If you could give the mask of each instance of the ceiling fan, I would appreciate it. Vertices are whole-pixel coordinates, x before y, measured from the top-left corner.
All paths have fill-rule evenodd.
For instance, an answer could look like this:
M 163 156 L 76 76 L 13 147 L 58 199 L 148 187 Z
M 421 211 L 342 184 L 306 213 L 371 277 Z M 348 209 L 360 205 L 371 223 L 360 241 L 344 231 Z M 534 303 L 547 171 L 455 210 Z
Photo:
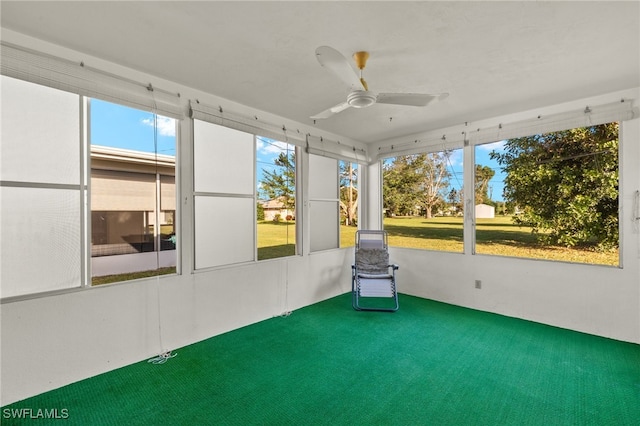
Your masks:
M 327 68 L 351 88 L 346 101 L 332 107 L 310 117 L 312 119 L 325 119 L 351 107 L 358 108 L 364 108 L 376 103 L 423 107 L 433 101 L 446 98 L 449 93 L 433 94 L 405 93 L 377 93 L 369 90 L 366 82 L 362 76 L 362 71 L 365 67 L 370 54 L 365 51 L 355 52 L 353 56 L 356 65 L 360 71 L 360 77 L 354 70 L 347 59 L 339 52 L 333 48 L 326 46 L 316 48 L 316 57 L 321 66 Z

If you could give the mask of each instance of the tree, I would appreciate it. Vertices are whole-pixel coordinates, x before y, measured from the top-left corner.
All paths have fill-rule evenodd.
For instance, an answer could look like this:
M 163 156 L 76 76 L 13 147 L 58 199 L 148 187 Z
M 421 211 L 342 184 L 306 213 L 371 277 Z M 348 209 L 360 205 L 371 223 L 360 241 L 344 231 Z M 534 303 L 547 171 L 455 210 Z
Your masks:
M 290 151 L 282 152 L 274 159 L 274 163 L 277 167 L 272 170 L 263 170 L 263 176 L 261 180 L 261 184 L 259 189 L 265 199 L 276 199 L 281 201 L 287 210 L 295 211 L 295 150 Z
M 475 169 L 475 204 L 491 204 L 492 201 L 488 193 L 489 187 L 489 183 L 495 174 L 495 171 L 491 168 L 487 166 L 476 164 Z
M 448 186 L 449 173 L 447 167 L 451 151 L 443 151 L 434 153 L 409 155 L 395 157 L 390 163 L 386 163 L 383 168 L 383 202 L 387 215 L 410 215 L 415 214 L 417 208 L 421 209 L 427 218 L 431 218 L 435 207 L 443 204 L 446 196 L 443 192 Z
M 569 246 L 584 245 L 594 245 L 601 249 L 617 247 L 619 238 L 618 217 L 618 122 L 514 139 L 506 141 L 503 153 L 493 151 L 490 156 L 503 166 L 507 175 L 505 181 L 505 198 L 522 212 L 513 218 L 517 224 L 532 227 L 534 232 L 546 243 Z
M 358 180 L 358 169 L 350 162 L 341 161 L 339 164 L 340 166 L 340 208 L 341 216 L 344 217 L 344 221 L 345 225 L 356 225 L 357 220 L 358 191 L 356 188 Z
M 457 214 L 463 211 L 462 207 L 462 203 L 463 197 L 462 190 L 458 190 L 452 187 L 447 196 L 447 201 L 454 210 L 453 212 Z
M 452 151 L 443 151 L 426 154 L 422 154 L 418 156 L 418 167 L 417 171 L 421 176 L 420 184 L 422 191 L 422 197 L 421 204 L 424 210 L 426 218 L 431 218 L 436 206 L 441 206 L 445 204 L 443 190 L 449 187 L 449 183 L 448 179 L 450 175 L 448 169 L 449 158 Z
M 387 216 L 403 215 L 402 216 L 415 214 L 416 207 L 419 203 L 417 189 L 421 177 L 417 173 L 415 165 L 416 156 L 397 156 L 392 161 L 383 163 L 383 206 Z
M 265 216 L 264 209 L 263 205 L 259 202 L 257 203 L 256 204 L 256 218 L 258 221 L 262 221 L 265 220 Z

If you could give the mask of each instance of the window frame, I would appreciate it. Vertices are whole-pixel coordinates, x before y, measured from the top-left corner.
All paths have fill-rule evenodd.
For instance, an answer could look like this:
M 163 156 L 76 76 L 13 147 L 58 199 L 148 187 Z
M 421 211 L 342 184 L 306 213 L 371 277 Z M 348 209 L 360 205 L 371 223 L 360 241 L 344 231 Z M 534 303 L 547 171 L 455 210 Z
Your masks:
M 70 281 L 71 285 L 61 285 L 65 282 L 55 283 L 50 288 L 42 287 L 33 287 L 27 292 L 20 291 L 22 286 L 8 287 L 16 293 L 5 297 L 6 289 L 2 291 L 2 301 L 21 300 L 45 295 L 78 290 L 86 286 L 87 265 L 84 260 L 87 249 L 83 226 L 82 225 L 86 212 L 85 199 L 87 190 L 84 179 L 85 173 L 85 164 L 83 160 L 84 146 L 82 137 L 85 125 L 82 119 L 84 113 L 83 106 L 83 97 L 77 94 L 34 83 L 12 76 L 2 74 L 0 78 L 3 86 L 3 99 L 7 92 L 7 85 L 14 85 L 20 92 L 21 101 L 24 101 L 24 92 L 29 91 L 35 99 L 45 99 L 44 103 L 50 103 L 48 96 L 54 97 L 59 96 L 68 98 L 68 106 L 73 105 L 73 112 L 69 119 L 73 128 L 64 130 L 76 136 L 70 146 L 73 152 L 64 157 L 73 158 L 70 170 L 62 181 L 52 176 L 40 176 L 34 180 L 30 175 L 12 175 L 12 171 L 3 168 L 3 174 L 0 178 L 0 189 L 6 196 L 12 192 L 19 191 L 21 201 L 8 204 L 17 206 L 16 210 L 25 206 L 27 191 L 30 195 L 44 191 L 49 194 L 56 194 L 53 200 L 60 201 L 70 197 L 77 198 L 75 202 L 69 203 L 69 208 L 74 208 L 73 212 L 66 211 L 60 216 L 68 218 L 70 213 L 77 214 L 78 223 L 70 222 L 57 231 L 58 237 L 68 237 L 69 244 L 65 244 L 62 251 L 50 246 L 49 250 L 57 255 L 64 254 L 67 250 L 78 251 L 72 257 L 76 263 L 72 269 L 67 260 L 62 268 L 66 271 L 74 269 L 74 273 L 65 279 Z M 36 118 L 50 118 L 51 110 L 44 108 L 38 108 L 41 104 L 36 102 L 35 112 Z M 26 152 L 18 149 L 17 157 L 13 159 L 16 164 L 23 164 L 24 156 L 31 156 L 31 152 Z M 25 266 L 34 273 L 40 273 L 46 265 L 35 268 L 30 264 Z M 47 209 L 42 204 L 40 213 L 47 217 L 52 215 L 44 214 L 51 209 Z M 4 108 L 3 113 L 15 113 L 17 109 L 10 109 Z M 3 202 L 3 221 L 7 217 L 5 209 L 7 204 Z M 3 234 L 2 242 L 6 243 L 12 239 Z M 8 227 L 12 230 L 17 230 L 15 222 Z M 7 150 L 3 154 L 3 162 L 7 160 Z M 53 160 L 55 165 L 61 164 L 65 161 Z M 37 167 L 47 162 L 43 157 Z M 36 123 L 52 121 L 36 119 Z M 7 261 L 6 256 L 2 256 L 3 264 Z M 10 102 L 16 98 L 2 100 Z M 47 223 L 40 219 L 37 223 Z M 30 109 L 28 115 L 34 114 Z M 7 128 L 3 126 L 3 134 Z M 61 225 L 57 221 L 54 225 Z M 68 203 L 63 203 L 63 208 Z M 55 113 L 60 111 L 56 108 Z M 38 196 L 37 201 L 42 199 Z M 76 207 L 71 207 L 74 203 Z M 62 104 L 58 105 L 62 108 Z M 29 108 L 28 104 L 25 108 Z
M 342 224 L 342 210 L 340 207 L 338 220 L 339 230 L 339 248 L 351 248 L 355 246 L 355 232 L 360 229 L 361 219 L 360 215 L 362 202 L 361 191 L 361 175 L 364 168 L 363 165 L 354 160 L 346 159 L 340 159 L 338 162 L 338 191 L 339 203 L 342 203 L 342 198 L 341 191 L 343 187 L 341 183 L 342 173 L 342 164 L 348 164 L 352 165 L 352 173 L 347 179 L 352 185 L 355 180 L 354 190 L 355 188 L 357 195 L 355 206 L 356 212 L 355 217 L 356 223 L 353 237 L 348 244 L 343 244 L 343 232 L 346 226 L 352 227 L 353 225 Z M 353 165 L 356 166 L 354 171 Z
M 78 192 L 78 220 L 71 225 L 77 231 L 70 234 L 78 237 L 78 251 L 77 258 L 80 272 L 78 278 L 74 278 L 71 286 L 46 289 L 34 289 L 5 296 L 3 291 L 1 303 L 38 298 L 63 293 L 79 291 L 95 287 L 92 282 L 91 249 L 91 237 L 92 231 L 91 214 L 91 198 L 92 194 L 91 181 L 91 147 L 90 143 L 91 121 L 90 103 L 91 99 L 104 100 L 97 97 L 90 97 L 81 90 L 70 90 L 66 87 L 61 88 L 24 78 L 20 76 L 2 73 L 1 78 L 15 80 L 18 85 L 24 84 L 34 88 L 34 91 L 58 93 L 62 93 L 66 96 L 73 96 L 77 99 L 78 111 L 73 115 L 77 121 L 77 148 L 71 157 L 79 159 L 72 172 L 78 179 L 78 183 L 54 182 L 33 182 L 27 177 L 25 181 L 13 181 L 3 178 L 0 182 L 0 188 L 15 188 L 24 190 L 35 189 L 51 191 L 60 190 Z M 178 201 L 180 190 L 179 156 L 180 148 L 180 120 L 173 117 L 175 121 L 175 172 L 173 178 L 175 182 L 176 205 L 173 211 L 174 227 L 178 235 L 181 211 Z M 115 105 L 133 108 L 139 111 L 147 113 L 161 115 L 157 112 L 141 109 L 139 104 L 131 107 L 127 102 L 115 103 L 111 100 L 105 100 Z M 176 274 L 180 274 L 180 245 L 176 243 L 175 254 Z M 158 241 L 154 241 L 154 250 L 162 247 L 157 246 Z M 114 283 L 123 283 L 131 280 L 123 280 Z M 161 201 L 156 200 L 156 206 Z M 179 236 L 177 242 L 181 241 Z
M 467 160 L 466 155 L 466 147 L 456 143 L 442 145 L 434 145 L 420 149 L 415 149 L 405 152 L 399 152 L 394 156 L 390 156 L 388 152 L 384 157 L 380 159 L 380 181 L 381 203 L 380 215 L 381 217 L 382 229 L 385 229 L 385 219 L 387 219 L 387 215 L 385 211 L 385 193 L 384 189 L 385 171 L 385 161 L 391 162 L 400 157 L 437 154 L 450 153 L 445 159 L 446 163 L 444 167 L 447 169 L 447 173 L 451 175 L 448 179 L 453 179 L 461 186 L 463 191 L 465 181 Z M 464 254 L 468 243 L 465 230 L 466 226 L 467 205 L 465 198 L 461 198 L 461 215 L 455 215 L 460 217 L 461 222 L 459 232 L 461 240 L 459 249 L 455 250 L 449 250 L 430 247 L 403 246 L 395 245 L 390 241 L 390 246 L 399 248 L 416 250 L 431 251 L 455 254 Z M 449 170 L 454 168 L 450 158 L 455 155 L 459 156 L 461 164 L 459 173 L 455 170 Z M 450 180 L 447 184 L 447 189 L 455 186 Z M 393 240 L 393 232 L 388 231 L 390 240 Z M 453 176 L 457 173 L 462 175 L 462 179 Z M 417 215 L 413 218 L 424 217 L 421 215 Z M 439 188 L 438 193 L 442 192 Z M 430 219 L 437 218 L 435 216 Z
M 254 234 L 254 250 L 255 248 L 254 262 L 261 262 L 299 256 L 302 254 L 302 240 L 301 236 L 302 232 L 301 225 L 302 210 L 300 208 L 302 175 L 301 173 L 302 151 L 298 145 L 272 137 L 265 136 L 257 132 L 252 135 L 254 135 L 254 225 L 255 229 Z M 293 181 L 293 196 L 294 202 L 293 219 L 294 223 L 293 254 L 277 256 L 272 256 L 260 258 L 259 235 L 257 211 L 257 206 L 260 201 L 260 195 L 258 187 L 262 177 L 258 174 L 259 168 L 258 147 L 259 141 L 264 141 L 265 139 L 277 144 L 287 144 L 287 151 L 292 148 L 295 161 L 293 167 L 294 178 Z M 287 245 L 291 244 L 287 237 Z M 261 248 L 271 247 L 273 246 L 267 246 Z M 292 226 L 287 224 L 286 226 Z
M 552 130 L 547 130 L 529 134 L 507 138 L 492 142 L 488 142 L 484 141 L 475 143 L 471 146 L 474 161 L 473 168 L 473 181 L 475 182 L 475 173 L 477 164 L 477 149 L 482 146 L 500 143 L 504 143 L 511 139 L 526 138 L 543 137 L 547 135 L 560 132 L 577 130 L 586 128 L 615 123 L 618 125 L 617 134 L 616 163 L 617 185 L 617 219 L 618 237 L 617 260 L 617 264 L 612 264 L 604 262 L 591 262 L 575 260 L 568 260 L 560 258 L 560 254 L 556 257 L 538 256 L 521 256 L 484 252 L 479 252 L 478 247 L 477 234 L 479 225 L 475 207 L 476 197 L 475 190 L 472 200 L 474 206 L 473 213 L 473 254 L 482 256 L 505 257 L 509 258 L 560 263 L 566 263 L 589 266 L 598 266 L 622 268 L 622 235 L 623 230 L 622 211 L 622 177 L 621 168 L 622 162 L 621 155 L 623 147 L 623 126 L 624 120 L 614 120 L 609 122 L 605 121 L 599 124 L 590 124 L 564 128 L 561 126 Z M 562 248 L 558 245 L 542 243 L 540 249 L 551 248 Z M 495 167 L 501 167 L 499 163 Z M 573 250 L 573 248 L 567 248 L 567 250 Z
M 89 273 L 87 279 L 87 286 L 122 283 L 141 279 L 166 275 L 175 275 L 181 273 L 180 258 L 180 244 L 181 236 L 176 227 L 175 222 L 179 217 L 180 202 L 178 203 L 180 191 L 179 184 L 180 120 L 162 116 L 158 111 L 151 111 L 121 103 L 85 96 L 86 111 L 84 116 L 86 123 L 85 143 L 87 167 L 87 214 L 85 222 L 89 251 L 87 258 Z M 143 250 L 132 254 L 155 253 L 155 269 L 147 269 L 130 274 L 149 274 L 149 276 L 121 280 L 109 281 L 103 284 L 99 277 L 93 277 L 94 269 L 101 260 L 93 260 L 91 239 L 93 235 L 93 227 L 92 218 L 94 209 L 92 204 L 93 194 L 92 181 L 94 177 L 93 146 L 107 149 L 107 153 L 104 157 L 109 157 L 109 152 L 112 148 L 93 143 L 92 123 L 94 118 L 92 104 L 94 100 L 106 106 L 123 111 L 131 111 L 137 114 L 149 114 L 153 119 L 152 126 L 154 149 L 158 150 L 159 117 L 173 119 L 174 128 L 173 145 L 174 154 L 172 165 L 166 166 L 172 162 L 157 152 L 149 152 L 132 150 L 128 147 L 114 149 L 115 156 L 121 149 L 125 156 L 134 153 L 142 154 L 141 161 L 150 163 L 148 168 L 154 169 L 152 174 L 147 170 L 113 170 L 116 174 L 138 174 L 139 179 L 146 177 L 152 187 L 153 193 L 152 197 L 153 205 L 152 210 L 143 210 L 143 217 L 149 217 L 149 212 L 153 213 L 153 227 L 152 242 L 153 250 L 147 251 Z M 175 203 L 173 213 L 174 219 L 175 250 L 174 254 L 168 253 L 172 250 L 162 250 L 161 233 L 156 226 L 159 222 L 162 214 L 162 177 L 173 177 L 174 183 Z M 174 256 L 176 261 L 168 263 L 175 263 L 175 272 L 170 272 L 166 274 L 155 274 L 151 272 L 163 270 L 168 258 Z M 165 167 L 173 168 L 173 176 L 161 173 Z M 121 272 L 107 275 L 125 275 L 130 272 Z M 112 171 L 95 167 L 95 171 Z M 147 258 L 152 255 L 142 255 Z M 147 227 L 151 226 L 149 220 Z M 151 261 L 149 267 L 153 266 Z M 150 158 L 145 159 L 145 155 Z

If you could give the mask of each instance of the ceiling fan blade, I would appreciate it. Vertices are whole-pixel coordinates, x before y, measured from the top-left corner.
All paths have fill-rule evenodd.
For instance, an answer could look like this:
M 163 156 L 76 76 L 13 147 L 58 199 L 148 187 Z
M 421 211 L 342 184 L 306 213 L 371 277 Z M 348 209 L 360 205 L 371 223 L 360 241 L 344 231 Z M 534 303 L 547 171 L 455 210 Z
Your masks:
M 325 119 L 331 117 L 331 116 L 340 112 L 350 107 L 350 105 L 346 102 L 342 102 L 344 103 L 339 104 L 310 117 L 310 118 L 315 120 L 318 119 Z
M 349 62 L 339 51 L 327 46 L 321 46 L 316 49 L 316 57 L 321 66 L 326 68 L 333 73 L 345 83 L 353 90 L 365 90 L 365 89 L 358 75 Z
M 379 93 L 376 102 L 378 103 L 413 106 L 425 106 L 435 100 L 440 100 L 447 97 L 449 93 L 435 94 L 427 94 L 405 93 Z

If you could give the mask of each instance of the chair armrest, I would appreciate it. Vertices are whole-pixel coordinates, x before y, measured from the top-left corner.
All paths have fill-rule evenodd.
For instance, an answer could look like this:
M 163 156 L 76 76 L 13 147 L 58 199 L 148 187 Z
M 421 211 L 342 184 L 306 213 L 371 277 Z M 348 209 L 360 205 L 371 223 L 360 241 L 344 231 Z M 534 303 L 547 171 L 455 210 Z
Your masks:
M 390 264 L 387 266 L 393 268 L 393 270 L 397 270 L 399 269 L 399 265 L 395 264 Z

